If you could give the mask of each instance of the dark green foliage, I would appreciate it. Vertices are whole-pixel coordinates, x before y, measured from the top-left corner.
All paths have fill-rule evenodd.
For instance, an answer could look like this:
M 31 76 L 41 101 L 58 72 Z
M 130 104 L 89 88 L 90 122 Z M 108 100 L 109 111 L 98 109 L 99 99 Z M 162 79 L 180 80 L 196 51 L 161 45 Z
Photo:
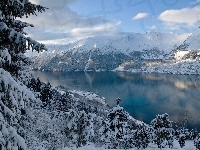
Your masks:
M 48 81 L 48 83 L 43 85 L 41 88 L 40 96 L 41 94 L 40 98 L 43 103 L 44 107 L 48 105 L 49 104 L 51 99 L 52 99 L 52 94 L 51 85 Z
M 69 113 L 67 120 L 68 120 L 67 125 L 65 129 L 65 133 L 67 137 L 70 141 L 69 144 L 70 146 L 74 144 L 77 146 L 75 147 L 80 147 L 85 145 L 89 142 L 94 142 L 94 132 L 93 125 L 94 127 L 93 121 L 94 123 L 95 117 L 96 115 L 91 113 L 87 113 L 84 111 L 70 110 Z
M 13 54 L 17 54 L 21 52 L 23 53 L 28 49 L 36 50 L 39 51 L 42 49 L 46 49 L 44 45 L 40 44 L 28 37 L 25 37 L 26 33 L 22 30 L 26 27 L 30 27 L 29 26 L 33 27 L 34 26 L 30 24 L 19 20 L 16 20 L 17 17 L 21 18 L 24 16 L 28 17 L 30 15 L 36 15 L 36 11 L 41 12 L 45 11 L 46 8 L 42 6 L 33 4 L 27 1 L 21 0 L 22 1 L 13 0 L 15 1 L 8 0 L 4 0 L 0 2 L 0 10 L 1 12 L 0 23 L 2 27 L 0 30 L 0 35 L 4 35 L 0 37 L 0 48 L 8 48 L 9 51 L 11 55 Z
M 18 18 L 16 17 L 21 18 L 25 16 L 27 17 L 32 14 L 36 15 L 36 11 L 41 12 L 45 11 L 46 8 L 39 5 L 32 4 L 32 3 L 27 0 L 4 0 L 0 2 L 0 51 L 8 51 L 9 54 L 11 58 L 10 61 L 6 61 L 1 64 L 1 67 L 15 77 L 21 81 L 26 85 L 27 85 L 29 81 L 24 81 L 23 79 L 28 78 L 26 74 L 25 76 L 24 70 L 26 70 L 25 66 L 30 64 L 32 63 L 30 59 L 24 56 L 24 53 L 28 50 L 35 50 L 39 52 L 39 51 L 46 50 L 46 47 L 42 44 L 38 43 L 38 42 L 33 40 L 29 37 L 26 37 L 27 33 L 23 32 L 24 28 L 31 26 L 32 27 L 34 26 L 30 24 L 19 20 L 15 20 Z
M 181 148 L 185 146 L 185 135 L 179 135 L 179 137 L 178 141 L 180 145 Z
M 154 132 L 155 136 L 153 140 L 158 146 L 158 148 L 163 148 L 167 145 L 168 145 L 170 149 L 171 148 L 173 147 L 173 143 L 174 129 L 172 127 L 172 121 L 169 121 L 168 115 L 169 117 L 169 115 L 165 113 L 165 114 L 155 116 L 157 117 L 151 121 L 151 125 L 154 130 Z
M 58 89 L 52 89 L 51 94 L 52 94 L 49 106 L 48 106 L 50 110 L 55 110 L 67 112 L 70 108 L 71 110 L 71 104 L 72 106 L 71 102 L 72 100 L 68 94 L 69 94 L 68 91 L 65 91 L 65 93 L 61 94 L 56 90 Z
M 112 108 L 109 112 L 107 116 L 106 120 L 104 120 L 101 129 L 100 127 L 100 132 L 102 143 L 108 148 L 123 148 L 125 144 L 126 145 L 129 143 L 125 143 L 129 141 L 128 136 L 129 128 L 127 124 L 128 118 L 129 118 L 129 114 L 126 112 L 125 112 L 123 108 L 118 105 L 117 106 Z
M 178 50 L 186 50 L 188 48 L 189 44 L 188 43 L 184 43 L 180 45 L 175 49 Z
M 190 129 L 190 140 L 194 140 L 197 136 L 198 135 L 198 131 L 196 129 L 192 129 L 191 131 Z
M 41 84 L 42 86 L 40 79 L 39 78 L 35 79 L 36 78 L 31 78 L 30 82 L 29 82 L 28 86 L 32 91 L 37 92 L 41 92 Z
M 39 5 L 33 4 L 27 0 L 1 0 L 0 3 L 0 73 L 0 107 L 1 117 L 0 122 L 1 132 L 1 144 L 0 149 L 11 149 L 26 150 L 26 143 L 24 140 L 27 134 L 25 131 L 24 121 L 28 118 L 29 110 L 36 102 L 33 93 L 27 89 L 25 85 L 28 85 L 30 77 L 28 72 L 25 67 L 25 66 L 30 64 L 32 62 L 23 54 L 29 49 L 39 51 L 46 49 L 44 45 L 37 42 L 26 36 L 27 34 L 23 31 L 25 27 L 34 26 L 16 19 L 17 18 L 27 17 L 31 14 L 36 14 L 36 11 L 43 12 L 46 8 Z
M 142 125 L 138 125 L 137 129 L 135 131 L 134 136 L 133 140 L 134 138 L 134 144 L 136 148 L 141 149 L 141 148 L 144 149 L 147 147 L 150 142 L 150 136 L 149 138 L 150 134 L 150 130 L 151 130 L 148 126 L 144 125 L 144 122 Z
M 197 150 L 200 150 L 200 134 L 198 134 L 194 141 L 194 146 L 195 146 Z
M 185 141 L 188 140 L 194 140 L 196 138 L 197 134 L 197 130 L 195 129 L 190 130 L 187 128 L 188 124 L 188 118 L 187 113 L 185 114 L 183 114 L 180 116 L 178 125 L 176 125 L 177 129 L 175 131 L 175 137 L 178 141 L 180 145 L 180 147 L 184 147 L 185 145 Z

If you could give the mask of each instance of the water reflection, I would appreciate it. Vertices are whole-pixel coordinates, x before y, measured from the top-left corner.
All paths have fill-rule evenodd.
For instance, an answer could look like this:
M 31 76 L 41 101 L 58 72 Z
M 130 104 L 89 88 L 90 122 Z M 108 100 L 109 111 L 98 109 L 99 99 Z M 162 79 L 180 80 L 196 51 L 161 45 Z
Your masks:
M 200 115 L 200 100 L 199 96 L 200 90 L 200 76 L 190 75 L 181 75 L 159 74 L 152 74 L 134 73 L 121 72 L 117 73 L 113 72 L 75 72 L 59 73 L 41 72 L 37 71 L 33 72 L 35 77 L 40 77 L 41 80 L 45 82 L 49 82 L 55 86 L 61 85 L 66 87 L 70 89 L 76 89 L 88 91 L 92 91 L 106 98 L 107 102 L 110 106 L 116 105 L 116 100 L 119 96 L 123 101 L 119 104 L 122 106 L 132 115 L 136 118 L 142 120 L 146 122 L 150 122 L 156 115 L 167 112 L 172 120 L 176 121 L 180 120 L 181 116 L 186 113 L 187 113 L 189 120 L 190 126 L 197 126 L 200 130 L 200 119 L 198 119 Z

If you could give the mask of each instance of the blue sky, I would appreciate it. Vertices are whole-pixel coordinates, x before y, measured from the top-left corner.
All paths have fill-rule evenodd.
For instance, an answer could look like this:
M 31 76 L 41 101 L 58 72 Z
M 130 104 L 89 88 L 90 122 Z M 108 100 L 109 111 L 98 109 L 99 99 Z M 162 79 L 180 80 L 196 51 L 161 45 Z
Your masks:
M 163 28 L 159 28 L 162 22 L 157 19 L 161 13 L 165 11 L 165 10 L 176 9 L 180 9 L 188 7 L 192 8 L 193 7 L 199 3 L 194 3 L 195 1 L 192 2 L 188 0 L 133 0 L 125 0 L 121 1 L 113 0 L 87 0 L 87 4 L 85 0 L 81 0 L 71 5 L 70 8 L 78 13 L 78 14 L 83 15 L 87 17 L 96 16 L 102 16 L 104 19 L 115 20 L 120 22 L 119 29 L 126 32 L 136 32 L 143 33 L 149 30 L 156 29 L 161 31 L 162 32 L 166 32 L 171 31 L 162 27 Z M 140 13 L 147 14 L 142 17 L 142 16 L 137 19 L 131 19 L 135 16 Z M 189 31 L 190 33 L 189 29 L 185 29 L 185 31 L 182 29 L 175 31 L 178 32 L 182 32 Z
M 34 3 L 40 4 L 49 8 L 46 12 L 40 14 L 36 17 L 33 16 L 27 19 L 22 20 L 35 24 L 35 28 L 30 28 L 26 31 L 35 39 L 47 44 L 51 43 L 54 44 L 63 44 L 67 43 L 72 42 L 79 39 L 91 36 L 100 35 L 109 35 L 116 34 L 120 32 L 127 32 L 146 33 L 147 31 L 166 32 L 188 33 L 195 32 L 200 25 L 200 0 L 29 0 Z

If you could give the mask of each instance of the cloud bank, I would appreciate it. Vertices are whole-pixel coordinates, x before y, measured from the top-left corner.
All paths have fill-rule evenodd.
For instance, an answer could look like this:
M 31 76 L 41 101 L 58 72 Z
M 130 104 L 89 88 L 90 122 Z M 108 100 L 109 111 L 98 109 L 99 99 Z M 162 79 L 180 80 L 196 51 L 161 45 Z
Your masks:
M 133 31 L 140 32 L 145 32 L 148 30 L 163 32 L 169 32 L 174 31 L 179 32 L 192 32 L 200 26 L 200 6 L 196 5 L 200 3 L 200 0 L 191 0 L 190 7 L 179 9 L 172 9 L 167 10 L 164 8 L 162 8 L 162 12 L 159 14 L 152 13 L 151 10 L 149 13 L 145 12 L 134 12 L 136 15 L 132 17 L 130 12 L 128 7 L 123 7 L 122 2 L 118 3 L 113 3 L 113 1 L 109 1 L 109 4 L 103 2 L 98 4 L 98 6 L 94 6 L 95 10 L 91 11 L 93 12 L 86 15 L 81 14 L 80 12 L 85 12 L 77 10 L 77 12 L 73 11 L 71 6 L 79 3 L 81 0 L 29 0 L 33 3 L 39 4 L 48 8 L 50 8 L 43 13 L 38 13 L 37 16 L 31 16 L 28 18 L 23 18 L 22 21 L 28 22 L 34 25 L 34 28 L 28 28 L 25 30 L 33 39 L 37 40 L 46 44 L 65 44 L 84 38 L 99 35 L 112 35 L 117 33 L 121 31 L 121 28 L 123 28 L 123 32 L 129 32 Z M 106 11 L 114 8 L 121 8 L 116 11 Z M 122 16 L 123 13 L 128 16 Z M 143 7 L 141 6 L 141 7 L 143 11 Z M 87 9 L 87 6 L 84 7 Z
M 176 30 L 184 27 L 187 28 L 191 28 L 196 26 L 200 21 L 200 7 L 198 6 L 191 8 L 186 8 L 174 10 L 167 10 L 163 12 L 159 15 L 158 19 L 164 22 L 165 27 L 170 29 L 172 30 Z
M 98 35 L 101 34 L 112 34 L 118 31 L 119 27 L 120 21 L 106 19 L 101 16 L 94 16 L 86 17 L 71 10 L 69 6 L 79 0 L 30 0 L 32 3 L 39 4 L 45 7 L 50 8 L 41 14 L 39 12 L 37 16 L 31 16 L 28 18 L 23 18 L 22 20 L 30 23 L 34 25 L 34 28 L 30 28 L 26 29 L 26 32 L 34 39 L 47 44 L 54 43 L 61 43 L 59 42 L 65 43 L 65 44 L 85 37 Z

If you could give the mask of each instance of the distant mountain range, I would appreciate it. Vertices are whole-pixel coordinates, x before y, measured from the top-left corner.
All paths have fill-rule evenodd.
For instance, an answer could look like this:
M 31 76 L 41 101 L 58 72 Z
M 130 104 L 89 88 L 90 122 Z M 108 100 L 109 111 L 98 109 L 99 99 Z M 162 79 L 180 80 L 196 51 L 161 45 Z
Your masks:
M 195 33 L 191 34 L 164 33 L 152 32 L 147 32 L 146 34 L 134 33 L 121 33 L 116 35 L 108 36 L 98 36 L 82 39 L 73 43 L 68 44 L 64 45 L 47 45 L 49 51 L 39 53 L 33 57 L 34 63 L 32 66 L 33 69 L 37 69 L 45 71 L 109 71 L 113 70 L 118 71 L 129 71 L 136 72 L 140 71 L 145 72 L 178 73 L 191 74 L 199 74 L 198 67 L 200 51 L 200 28 Z M 177 72 L 177 67 L 182 70 L 179 72 Z M 189 64 L 190 68 L 184 67 Z M 193 66 L 193 70 L 191 73 L 191 66 Z M 183 65 L 184 69 L 179 66 Z

